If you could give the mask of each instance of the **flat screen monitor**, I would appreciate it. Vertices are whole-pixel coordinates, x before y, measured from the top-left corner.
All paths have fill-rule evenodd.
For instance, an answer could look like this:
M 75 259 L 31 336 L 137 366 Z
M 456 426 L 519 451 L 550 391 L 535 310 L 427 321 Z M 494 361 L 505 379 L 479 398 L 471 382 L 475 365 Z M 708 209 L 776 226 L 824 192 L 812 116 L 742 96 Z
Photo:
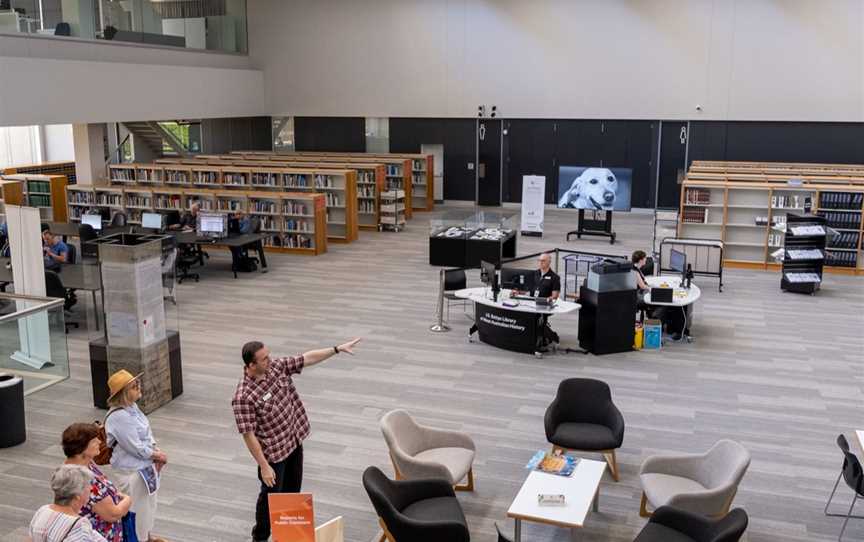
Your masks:
M 146 212 L 142 214 L 142 222 L 141 224 L 143 228 L 153 229 L 160 230 L 163 228 L 163 215 L 159 213 L 148 213 Z
M 680 251 L 671 248 L 670 253 L 670 269 L 675 272 L 683 274 L 686 269 L 686 254 Z
M 96 231 L 100 231 L 102 228 L 102 219 L 101 215 L 91 214 L 84 214 L 81 218 L 81 223 L 84 224 L 89 225 Z
M 198 213 L 197 218 L 197 231 L 198 235 L 208 237 L 223 237 L 227 236 L 227 215 L 216 213 Z
M 501 284 L 503 288 L 514 289 L 526 292 L 532 292 L 536 289 L 535 279 L 537 274 L 535 270 L 528 270 L 502 267 L 501 272 Z
M 631 208 L 632 168 L 610 168 L 579 166 L 561 166 L 559 170 L 558 189 L 558 207 L 602 211 L 618 211 L 629 212 Z

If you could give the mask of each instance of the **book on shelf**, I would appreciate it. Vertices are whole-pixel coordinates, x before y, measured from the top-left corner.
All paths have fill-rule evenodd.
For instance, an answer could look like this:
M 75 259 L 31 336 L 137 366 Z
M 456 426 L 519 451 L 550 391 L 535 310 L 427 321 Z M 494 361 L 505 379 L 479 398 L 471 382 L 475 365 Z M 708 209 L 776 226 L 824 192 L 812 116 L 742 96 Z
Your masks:
M 704 188 L 697 188 L 691 187 L 685 189 L 685 204 L 704 205 L 711 203 L 711 194 L 710 189 Z
M 772 208 L 791 209 L 796 209 L 803 210 L 803 197 L 800 195 L 772 195 L 771 202 Z
M 308 208 L 306 204 L 293 201 L 285 201 L 283 207 L 283 214 L 294 215 L 306 215 L 310 214 Z
M 247 178 L 245 173 L 223 173 L 223 184 L 233 186 L 244 186 L 249 183 L 247 183 Z
M 861 212 L 849 212 L 827 211 L 820 210 L 818 214 L 826 219 L 827 225 L 830 227 L 844 229 L 860 229 L 861 225 Z
M 820 203 L 819 207 L 823 209 L 834 209 L 861 210 L 864 199 L 864 194 L 860 193 L 836 192 L 822 192 L 820 195 Z
M 826 252 L 825 264 L 830 266 L 839 267 L 857 267 L 857 252 L 853 251 L 831 251 L 829 248 Z
M 189 184 L 189 176 L 187 171 L 175 170 L 165 170 L 165 182 L 169 183 L 178 184 Z
M 268 186 L 273 187 L 277 185 L 276 178 L 276 174 L 271 172 L 252 172 L 251 183 L 254 186 Z
M 839 232 L 833 236 L 830 242 L 831 244 L 830 248 L 837 248 L 854 249 L 858 247 L 859 236 L 859 232 Z
M 705 208 L 685 208 L 682 212 L 682 223 L 697 223 L 708 224 L 709 209 Z
M 308 188 L 309 186 L 308 176 L 304 174 L 289 174 L 284 177 L 285 186 L 289 188 Z

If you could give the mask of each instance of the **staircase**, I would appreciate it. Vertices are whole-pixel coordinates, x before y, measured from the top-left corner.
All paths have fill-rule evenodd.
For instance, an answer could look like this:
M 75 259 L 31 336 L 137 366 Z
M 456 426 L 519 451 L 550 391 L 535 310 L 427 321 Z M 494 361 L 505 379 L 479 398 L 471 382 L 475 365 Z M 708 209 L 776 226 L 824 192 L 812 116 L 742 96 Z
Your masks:
M 145 143 L 153 152 L 156 156 L 171 157 L 185 157 L 189 156 L 189 152 L 183 147 L 182 143 L 175 138 L 174 135 L 164 129 L 156 121 L 141 121 L 139 122 L 124 122 L 123 125 L 137 138 Z M 165 150 L 164 145 L 166 143 L 171 150 Z

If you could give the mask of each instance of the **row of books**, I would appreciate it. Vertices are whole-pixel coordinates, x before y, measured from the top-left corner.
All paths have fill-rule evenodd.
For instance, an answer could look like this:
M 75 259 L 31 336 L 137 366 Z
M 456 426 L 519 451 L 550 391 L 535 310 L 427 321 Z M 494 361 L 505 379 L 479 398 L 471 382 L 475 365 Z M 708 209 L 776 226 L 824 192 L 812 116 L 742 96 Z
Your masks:
M 782 233 L 769 233 L 767 242 L 769 247 L 782 247 L 784 244 L 784 237 Z
M 154 199 L 154 205 L 158 208 L 181 209 L 183 208 L 181 204 L 181 199 L 179 195 L 156 195 Z
M 138 182 L 162 182 L 162 172 L 158 170 L 142 169 L 138 169 L 136 175 Z
M 838 251 L 829 251 L 826 253 L 825 264 L 830 266 L 845 267 L 856 267 L 857 263 L 857 252 Z
M 251 212 L 260 213 L 277 214 L 277 204 L 275 201 L 265 200 L 256 200 L 251 203 Z
M 277 186 L 277 175 L 270 172 L 264 173 L 256 172 L 252 172 L 251 183 L 254 186 Z
M 858 247 L 859 233 L 857 232 L 841 232 L 831 240 L 831 247 L 836 248 L 854 249 Z
M 685 204 L 693 204 L 702 205 L 710 203 L 710 195 L 711 197 L 710 189 L 704 188 L 687 188 L 685 191 Z
M 285 220 L 285 229 L 289 231 L 298 231 L 311 232 L 312 230 L 309 225 L 308 221 L 304 220 L 300 220 L 289 218 Z
M 315 176 L 315 188 L 334 188 L 333 177 L 329 175 L 321 175 L 319 174 Z
M 51 200 L 49 195 L 35 194 L 28 195 L 29 205 L 35 207 L 51 207 Z
M 285 187 L 292 188 L 309 188 L 309 183 L 307 175 L 299 174 L 291 174 L 284 177 L 284 183 Z
M 167 183 L 182 184 L 189 184 L 189 176 L 187 171 L 165 170 L 165 180 Z
M 386 164 L 386 174 L 389 176 L 402 176 L 402 166 L 397 164 Z
M 367 185 L 358 187 L 358 197 L 368 197 L 373 198 L 377 195 L 373 185 Z
M 687 208 L 685 207 L 682 212 L 682 223 L 708 223 L 709 210 L 706 208 Z
M 826 211 L 819 211 L 818 215 L 825 217 L 828 226 L 830 227 L 844 229 L 860 229 L 861 225 L 861 213 L 840 212 Z
M 827 209 L 848 209 L 861 210 L 864 199 L 864 194 L 860 193 L 830 192 L 822 192 L 820 195 L 820 208 Z
M 194 178 L 194 182 L 197 184 L 218 184 L 218 173 L 216 172 L 198 171 L 193 172 Z
M 803 209 L 810 206 L 811 202 L 811 196 L 797 195 L 773 195 L 771 198 L 771 208 L 786 208 Z
M 108 193 L 103 192 L 96 194 L 96 205 L 121 206 L 122 204 L 122 194 Z
M 145 207 L 151 207 L 152 198 L 149 196 L 128 194 L 127 192 L 126 197 L 126 206 Z
M 112 181 L 126 182 L 135 181 L 135 171 L 132 169 L 111 169 L 111 177 Z
M 375 202 L 368 200 L 364 200 L 359 202 L 358 203 L 358 213 L 363 214 L 375 214 Z
M 243 186 L 247 184 L 247 179 L 246 174 L 240 173 L 223 173 L 223 184 L 226 185 Z
M 326 204 L 328 207 L 333 206 L 343 206 L 339 197 L 336 193 L 327 192 L 325 195 Z
M 365 170 L 365 171 L 358 170 L 357 179 L 358 184 L 362 183 L 369 184 L 375 184 L 375 178 L 374 171 Z
M 412 183 L 415 185 L 425 185 L 426 181 L 426 177 L 425 173 L 414 173 L 412 179 Z
M 307 215 L 311 214 L 309 211 L 308 205 L 304 203 L 300 203 L 293 201 L 285 201 L 283 205 L 283 214 L 292 215 Z
M 69 203 L 80 204 L 93 204 L 95 201 L 95 194 L 91 192 L 83 191 L 68 191 L 68 199 Z

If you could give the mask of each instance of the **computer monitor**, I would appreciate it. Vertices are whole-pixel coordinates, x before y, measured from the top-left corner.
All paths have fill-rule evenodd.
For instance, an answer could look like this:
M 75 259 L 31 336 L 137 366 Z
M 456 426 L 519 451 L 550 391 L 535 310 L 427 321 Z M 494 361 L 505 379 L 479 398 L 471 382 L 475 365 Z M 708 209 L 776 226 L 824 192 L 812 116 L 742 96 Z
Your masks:
M 163 215 L 159 213 L 152 213 L 146 212 L 142 214 L 142 220 L 141 224 L 142 228 L 152 229 L 159 230 L 163 229 L 164 219 Z
M 96 231 L 100 231 L 102 228 L 102 219 L 101 215 L 91 214 L 84 214 L 81 218 L 81 223 L 84 224 L 89 225 Z
M 501 272 L 501 287 L 509 289 L 515 289 L 526 292 L 533 292 L 536 287 L 536 276 L 537 274 L 535 270 L 531 270 L 511 268 L 502 267 Z
M 491 287 L 495 298 L 497 299 L 497 294 L 499 290 L 499 285 L 496 265 L 492 263 L 484 261 L 481 261 L 481 281 Z
M 199 213 L 197 215 L 197 226 L 196 231 L 199 236 L 204 237 L 212 237 L 217 238 L 226 237 L 228 232 L 227 225 L 227 215 L 218 213 Z
M 680 273 L 682 278 L 682 287 L 686 278 L 686 271 L 687 267 L 686 254 L 683 252 L 674 249 L 670 249 L 670 269 L 676 273 Z

